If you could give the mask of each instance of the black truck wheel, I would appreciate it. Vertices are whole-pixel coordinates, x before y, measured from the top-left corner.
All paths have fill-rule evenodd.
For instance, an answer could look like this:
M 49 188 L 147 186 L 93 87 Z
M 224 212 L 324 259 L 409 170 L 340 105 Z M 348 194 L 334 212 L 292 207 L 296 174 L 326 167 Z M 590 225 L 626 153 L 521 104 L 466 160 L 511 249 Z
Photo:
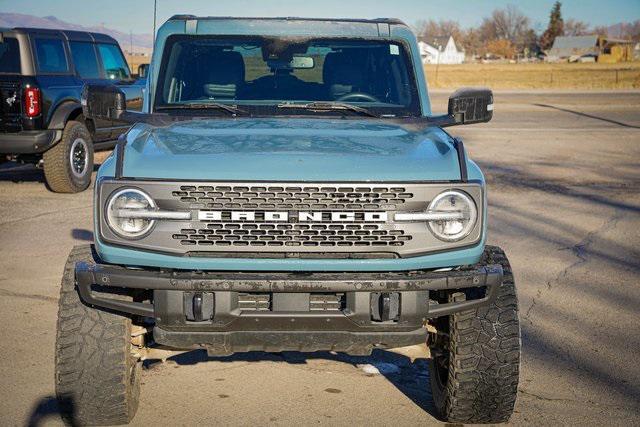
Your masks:
M 84 190 L 90 185 L 93 168 L 93 145 L 90 133 L 83 122 L 73 120 L 67 122 L 64 129 L 62 139 L 50 149 L 43 154 L 45 180 L 52 191 L 62 193 L 76 193 Z
M 521 345 L 518 305 L 513 275 L 507 257 L 502 249 L 488 245 L 482 258 L 485 263 L 503 265 L 504 277 L 496 301 L 491 305 L 436 319 L 433 323 L 438 333 L 430 334 L 429 346 L 432 354 L 430 364 L 431 389 L 436 410 L 444 421 L 459 423 L 495 423 L 506 422 L 512 414 L 517 394 Z M 455 300 L 456 295 L 448 297 Z
M 55 382 L 56 394 L 63 417 L 71 425 L 105 425 L 126 424 L 133 418 L 138 406 L 140 386 L 141 363 L 132 352 L 131 335 L 132 323 L 130 318 L 86 306 L 80 299 L 75 286 L 74 265 L 80 261 L 94 263 L 93 248 L 89 245 L 75 247 L 71 252 L 66 263 L 63 275 L 59 303 L 55 352 Z

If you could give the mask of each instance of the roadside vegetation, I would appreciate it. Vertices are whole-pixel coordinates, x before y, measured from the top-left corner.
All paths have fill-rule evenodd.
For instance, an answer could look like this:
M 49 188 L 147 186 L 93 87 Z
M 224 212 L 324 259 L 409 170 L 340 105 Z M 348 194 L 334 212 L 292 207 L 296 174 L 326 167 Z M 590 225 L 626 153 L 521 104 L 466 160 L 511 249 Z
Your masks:
M 425 71 L 430 88 L 455 88 L 465 86 L 487 86 L 495 89 L 640 89 L 640 61 L 613 64 L 581 63 L 468 63 L 457 65 L 425 65 Z

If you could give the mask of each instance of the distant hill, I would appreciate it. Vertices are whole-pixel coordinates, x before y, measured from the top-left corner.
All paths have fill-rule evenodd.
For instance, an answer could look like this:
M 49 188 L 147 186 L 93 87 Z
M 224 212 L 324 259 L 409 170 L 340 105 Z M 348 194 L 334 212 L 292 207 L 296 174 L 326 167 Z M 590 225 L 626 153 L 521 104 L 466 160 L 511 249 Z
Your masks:
M 131 42 L 133 43 L 133 52 L 140 53 L 150 53 L 152 46 L 153 34 L 133 34 L 131 38 L 129 34 L 108 28 L 102 25 L 96 26 L 84 26 L 63 21 L 54 16 L 39 17 L 27 14 L 11 13 L 0 13 L 0 27 L 10 28 L 13 27 L 29 27 L 72 30 L 96 32 L 108 34 L 117 40 L 120 44 L 123 50 L 129 51 Z

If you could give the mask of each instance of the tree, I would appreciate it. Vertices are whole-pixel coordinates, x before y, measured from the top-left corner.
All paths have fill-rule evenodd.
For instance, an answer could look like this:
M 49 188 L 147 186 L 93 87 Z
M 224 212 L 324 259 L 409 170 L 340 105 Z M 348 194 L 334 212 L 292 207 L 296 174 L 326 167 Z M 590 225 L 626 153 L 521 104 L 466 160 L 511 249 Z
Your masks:
M 424 20 L 416 22 L 415 31 L 419 39 L 427 41 L 431 38 L 441 36 L 453 36 L 456 41 L 462 38 L 462 31 L 460 25 L 457 21 L 447 20 L 433 21 L 435 20 Z
M 579 36 L 586 35 L 590 34 L 589 25 L 582 21 L 572 19 L 568 19 L 563 26 L 563 35 L 568 36 Z
M 549 23 L 547 28 L 541 37 L 540 44 L 543 50 L 547 50 L 552 47 L 556 37 L 563 35 L 564 31 L 564 24 L 561 13 L 561 1 L 556 1 L 553 6 L 550 14 L 550 18 Z
M 531 31 L 529 18 L 522 14 L 516 6 L 512 5 L 508 5 L 505 9 L 497 9 L 493 11 L 491 16 L 484 19 L 478 31 L 480 40 L 486 44 L 490 41 L 495 40 L 508 40 L 515 49 L 520 52 L 528 45 Z
M 513 59 L 516 55 L 517 51 L 515 46 L 509 40 L 505 39 L 495 39 L 488 42 L 486 46 L 487 53 L 491 54 L 508 59 Z

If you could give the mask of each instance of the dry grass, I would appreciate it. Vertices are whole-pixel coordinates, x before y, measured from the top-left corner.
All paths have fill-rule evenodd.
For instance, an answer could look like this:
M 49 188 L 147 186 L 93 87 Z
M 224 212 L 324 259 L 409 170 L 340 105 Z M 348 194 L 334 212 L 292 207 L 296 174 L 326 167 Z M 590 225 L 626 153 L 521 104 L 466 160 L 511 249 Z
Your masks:
M 611 64 L 592 64 L 566 63 L 552 64 L 544 63 L 522 64 L 472 64 L 450 65 L 425 65 L 425 70 L 430 88 L 456 88 L 466 86 L 486 86 L 496 89 L 623 89 L 640 88 L 640 61 L 635 62 Z

